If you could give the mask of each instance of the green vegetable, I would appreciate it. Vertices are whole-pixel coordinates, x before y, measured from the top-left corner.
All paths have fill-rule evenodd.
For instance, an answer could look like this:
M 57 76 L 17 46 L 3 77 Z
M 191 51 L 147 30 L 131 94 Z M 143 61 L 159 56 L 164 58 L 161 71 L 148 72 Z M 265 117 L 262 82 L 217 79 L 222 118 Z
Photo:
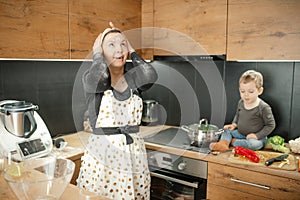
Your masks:
M 272 149 L 276 151 L 278 151 L 283 153 L 288 154 L 290 153 L 290 149 L 286 147 L 281 145 L 277 145 L 271 144 L 272 145 Z
M 269 138 L 268 139 L 266 143 L 267 145 L 270 144 L 279 145 L 284 146 L 284 138 L 280 137 L 282 136 L 276 135 L 274 136 L 273 136 Z
M 269 138 L 268 139 L 266 143 L 266 148 L 272 148 L 274 151 L 278 151 L 286 154 L 290 153 L 290 149 L 286 147 L 285 148 L 284 138 L 280 137 L 282 136 L 276 135 L 274 136 L 273 136 Z

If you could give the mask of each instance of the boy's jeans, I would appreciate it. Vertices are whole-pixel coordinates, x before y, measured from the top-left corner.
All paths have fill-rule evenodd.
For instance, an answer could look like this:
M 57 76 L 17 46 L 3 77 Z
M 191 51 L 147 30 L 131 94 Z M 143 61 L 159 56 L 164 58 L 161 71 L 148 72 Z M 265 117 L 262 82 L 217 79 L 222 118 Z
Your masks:
M 231 129 L 223 131 L 225 132 L 221 134 L 221 140 L 227 140 L 229 143 L 230 145 L 232 138 L 235 138 L 235 140 L 233 144 L 233 146 L 242 146 L 242 147 L 254 150 L 258 150 L 264 147 L 265 144 L 267 140 L 267 137 L 264 138 L 259 140 L 255 139 L 246 139 L 246 136 L 245 136 L 240 133 L 239 133 L 237 129 L 233 130 L 229 130 Z

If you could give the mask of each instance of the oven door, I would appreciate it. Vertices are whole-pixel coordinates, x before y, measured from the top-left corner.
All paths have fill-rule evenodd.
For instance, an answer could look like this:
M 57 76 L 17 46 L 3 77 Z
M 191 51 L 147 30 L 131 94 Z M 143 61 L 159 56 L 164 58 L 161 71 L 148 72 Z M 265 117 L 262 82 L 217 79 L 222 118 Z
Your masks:
M 149 166 L 151 173 L 151 200 L 167 200 L 172 199 L 189 200 L 193 200 L 206 199 L 206 192 L 207 180 L 200 178 L 183 174 L 166 169 L 161 168 L 157 168 Z

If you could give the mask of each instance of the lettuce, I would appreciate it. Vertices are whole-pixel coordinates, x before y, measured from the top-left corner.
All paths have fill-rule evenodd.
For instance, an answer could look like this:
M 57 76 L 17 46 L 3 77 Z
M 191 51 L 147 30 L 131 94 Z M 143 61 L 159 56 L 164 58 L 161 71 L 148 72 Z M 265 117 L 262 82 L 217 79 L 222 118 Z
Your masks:
M 282 136 L 276 135 L 274 136 L 273 136 L 269 138 L 268 139 L 266 143 L 267 145 L 270 144 L 284 146 L 285 144 L 284 142 L 284 138 L 280 137 Z

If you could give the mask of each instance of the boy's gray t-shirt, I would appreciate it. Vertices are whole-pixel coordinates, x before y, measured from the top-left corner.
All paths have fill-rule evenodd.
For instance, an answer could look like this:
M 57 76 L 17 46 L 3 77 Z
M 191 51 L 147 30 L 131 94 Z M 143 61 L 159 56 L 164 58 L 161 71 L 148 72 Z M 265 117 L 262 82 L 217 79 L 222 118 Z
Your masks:
M 237 125 L 238 132 L 246 136 L 250 133 L 255 133 L 258 139 L 261 139 L 267 136 L 274 130 L 275 126 L 275 122 L 271 107 L 265 102 L 261 99 L 258 106 L 254 108 L 249 110 L 245 109 L 243 100 L 241 99 L 238 104 L 237 111 L 232 123 L 236 123 Z

